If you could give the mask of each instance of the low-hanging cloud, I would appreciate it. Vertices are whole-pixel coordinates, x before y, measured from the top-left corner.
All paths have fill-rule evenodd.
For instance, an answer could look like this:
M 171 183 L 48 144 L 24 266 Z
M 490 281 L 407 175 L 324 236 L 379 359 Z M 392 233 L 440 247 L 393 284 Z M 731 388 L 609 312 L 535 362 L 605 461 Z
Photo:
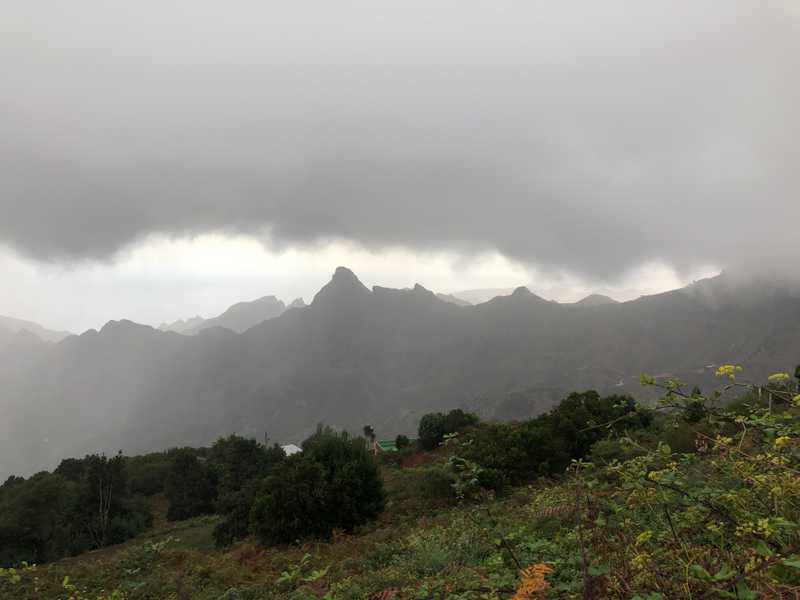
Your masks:
M 97 1 L 59 6 L 16 1 L 5 7 L 0 35 L 0 241 L 45 262 L 104 258 L 152 233 L 191 235 L 209 231 L 249 232 L 275 244 L 298 245 L 333 239 L 351 239 L 368 247 L 401 246 L 468 253 L 495 249 L 515 260 L 607 281 L 648 260 L 668 260 L 681 269 L 708 262 L 721 265 L 774 263 L 800 256 L 800 130 L 796 107 L 800 106 L 800 14 L 791 2 L 479 2 L 447 1 L 308 3 L 175 1 L 113 4 Z

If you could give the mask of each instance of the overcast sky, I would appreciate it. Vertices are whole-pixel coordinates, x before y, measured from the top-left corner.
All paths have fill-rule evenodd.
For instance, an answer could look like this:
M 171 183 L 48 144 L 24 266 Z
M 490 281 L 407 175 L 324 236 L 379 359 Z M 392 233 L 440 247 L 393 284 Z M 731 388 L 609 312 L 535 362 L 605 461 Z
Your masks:
M 196 314 L 213 315 L 235 301 L 273 293 L 287 300 L 313 294 L 339 263 L 349 265 L 370 285 L 424 285 L 441 291 L 526 284 L 543 296 L 570 301 L 586 291 L 601 290 L 625 298 L 673 287 L 720 268 L 777 266 L 791 270 L 800 256 L 800 10 L 795 0 L 713 0 L 517 2 L 452 0 L 301 2 L 179 0 L 59 3 L 5 0 L 0 19 L 0 313 L 35 319 L 50 327 L 80 330 L 120 316 L 153 323 Z

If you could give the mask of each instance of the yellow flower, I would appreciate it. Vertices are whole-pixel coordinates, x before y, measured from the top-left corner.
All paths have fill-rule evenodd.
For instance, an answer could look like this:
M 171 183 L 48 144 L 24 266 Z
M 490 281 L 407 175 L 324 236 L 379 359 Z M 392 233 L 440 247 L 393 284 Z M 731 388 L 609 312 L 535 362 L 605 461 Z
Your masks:
M 789 437 L 787 436 L 780 436 L 775 440 L 774 444 L 776 448 L 781 448 L 785 446 L 791 441 Z
M 771 382 L 781 382 L 789 380 L 790 378 L 789 374 L 784 372 L 777 372 L 779 373 L 774 373 L 768 376 L 768 380 Z
M 639 545 L 648 541 L 652 538 L 653 533 L 649 530 L 647 530 L 638 535 L 635 541 L 635 546 L 639 546 Z
M 726 364 L 718 367 L 716 372 L 716 376 L 721 377 L 726 377 L 733 381 L 734 381 L 736 377 L 736 373 L 742 371 L 741 367 L 736 365 Z

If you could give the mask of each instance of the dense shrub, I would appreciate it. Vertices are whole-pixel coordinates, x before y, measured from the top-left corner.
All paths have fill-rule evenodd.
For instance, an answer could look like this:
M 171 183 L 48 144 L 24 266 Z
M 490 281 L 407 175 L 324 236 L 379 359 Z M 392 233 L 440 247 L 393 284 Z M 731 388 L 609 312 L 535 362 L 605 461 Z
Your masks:
M 418 442 L 421 448 L 427 450 L 431 450 L 439 446 L 446 435 L 462 431 L 478 424 L 479 420 L 477 416 L 471 413 L 467 413 L 460 409 L 455 409 L 446 414 L 440 413 L 428 413 L 421 418 L 418 428 Z
M 150 453 L 128 458 L 126 467 L 128 472 L 131 493 L 146 496 L 151 496 L 164 492 L 166 480 L 177 452 L 190 452 L 197 455 L 198 450 L 186 448 L 181 450 L 175 449 L 165 452 Z
M 481 466 L 480 481 L 484 487 L 499 490 L 510 485 L 518 485 L 540 476 L 562 474 L 572 459 L 587 456 L 596 442 L 613 433 L 647 428 L 652 422 L 652 413 L 637 407 L 633 399 L 626 396 L 612 396 L 601 398 L 595 390 L 582 393 L 572 393 L 550 412 L 522 423 L 494 423 L 483 425 L 470 435 L 471 443 L 464 448 L 463 455 Z
M 151 518 L 147 504 L 130 493 L 124 459 L 120 454 L 110 459 L 104 456 L 90 455 L 82 459 L 67 459 L 52 473 L 42 472 L 26 480 L 16 477 L 0 488 L 0 567 L 25 562 L 42 563 L 126 540 L 138 534 L 150 524 Z
M 382 480 L 374 461 L 361 438 L 352 438 L 345 432 L 337 433 L 327 428 L 320 429 L 303 444 L 303 453 L 294 455 L 276 467 L 262 483 L 251 513 L 251 529 L 261 542 L 267 544 L 287 543 L 306 538 L 329 538 L 334 529 L 340 528 L 348 531 L 376 517 L 383 509 L 385 500 Z
M 216 486 L 209 468 L 187 449 L 174 454 L 172 463 L 166 479 L 165 494 L 169 501 L 169 508 L 167 514 L 167 519 L 173 521 L 186 519 L 212 512 L 216 491 Z
M 214 530 L 215 543 L 219 546 L 226 546 L 237 540 L 245 538 L 249 533 L 250 515 L 259 485 L 260 480 L 269 475 L 274 468 L 285 460 L 285 453 L 277 444 L 270 447 L 261 444 L 254 440 L 232 435 L 217 441 L 211 449 L 209 460 L 210 468 L 217 482 L 217 491 L 216 512 L 224 518 Z
M 307 537 L 328 537 L 333 529 L 333 515 L 329 515 L 326 509 L 325 473 L 322 464 L 297 454 L 288 459 L 263 481 L 249 517 L 251 521 L 253 532 L 261 542 L 266 544 L 287 543 Z

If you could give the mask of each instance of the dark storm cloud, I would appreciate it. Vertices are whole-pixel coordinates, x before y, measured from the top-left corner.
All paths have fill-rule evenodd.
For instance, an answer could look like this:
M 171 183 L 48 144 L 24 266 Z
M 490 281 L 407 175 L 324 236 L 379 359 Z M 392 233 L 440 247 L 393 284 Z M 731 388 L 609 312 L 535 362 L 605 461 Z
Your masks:
M 800 170 L 800 83 L 800 14 L 791 2 L 533 2 L 186 2 L 40 4 L 20 1 L 5 4 L 0 32 L 0 240 L 42 261 L 104 258 L 150 233 L 191 234 L 209 231 L 246 232 L 289 246 L 342 237 L 373 247 L 445 248 L 467 253 L 491 248 L 530 264 L 609 280 L 645 260 L 664 258 L 683 268 L 702 262 L 729 264 L 782 260 L 800 255 Z

